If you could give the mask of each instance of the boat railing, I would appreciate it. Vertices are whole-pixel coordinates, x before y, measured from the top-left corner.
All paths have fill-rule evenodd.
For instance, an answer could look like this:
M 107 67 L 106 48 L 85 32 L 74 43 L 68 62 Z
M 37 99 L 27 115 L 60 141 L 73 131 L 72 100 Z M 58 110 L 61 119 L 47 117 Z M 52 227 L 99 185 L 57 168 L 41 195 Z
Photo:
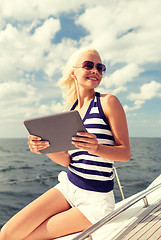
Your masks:
M 91 234 L 93 233 L 100 228 L 110 221 L 123 212 L 136 203 L 141 200 L 145 201 L 144 202 L 145 207 L 148 207 L 149 205 L 147 198 L 147 194 L 148 195 L 154 191 L 161 187 L 161 183 L 159 184 L 158 184 L 153 187 L 147 189 L 143 191 L 138 195 L 132 199 L 130 200 L 122 206 L 115 210 L 110 214 L 109 214 L 95 224 L 90 227 L 84 231 L 74 238 L 71 240 L 83 240 L 85 239 L 92 240 L 92 238 Z

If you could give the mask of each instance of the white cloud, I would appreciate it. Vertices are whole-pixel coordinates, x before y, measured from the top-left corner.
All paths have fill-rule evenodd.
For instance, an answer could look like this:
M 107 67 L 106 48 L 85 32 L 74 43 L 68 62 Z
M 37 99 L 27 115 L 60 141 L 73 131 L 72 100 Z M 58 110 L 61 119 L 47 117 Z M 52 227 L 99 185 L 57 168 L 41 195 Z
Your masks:
M 132 107 L 125 106 L 125 110 L 128 111 L 135 110 L 141 108 L 141 106 L 146 102 L 144 101 L 150 100 L 154 98 L 161 98 L 161 83 L 159 83 L 155 81 L 151 81 L 150 83 L 145 84 L 140 87 L 140 92 L 138 93 L 131 93 L 127 96 L 127 100 L 128 99 L 134 102 L 134 106 Z
M 60 23 L 58 19 L 50 18 L 43 23 L 43 25 L 37 28 L 31 38 L 36 44 L 40 44 L 38 46 L 42 48 L 44 50 L 48 50 L 51 43 L 51 39 L 53 39 L 56 32 L 60 30 Z
M 52 45 L 48 54 L 44 59 L 44 67 L 43 65 L 44 71 L 48 77 L 49 81 L 51 78 L 53 81 L 52 76 L 55 74 L 61 72 L 62 68 L 70 55 L 75 51 L 77 46 L 77 42 L 71 39 L 63 39 L 61 43 L 55 44 Z
M 119 86 L 121 87 L 114 88 L 114 89 L 110 91 L 111 94 L 116 95 L 120 93 L 121 92 L 126 92 L 127 91 L 127 87 L 123 86 Z
M 34 103 L 37 102 L 37 91 L 33 86 L 23 83 L 14 82 L 11 82 L 7 83 L 1 83 L 0 86 L 0 111 L 1 121 L 2 121 L 15 118 L 23 118 L 24 115 L 27 108 Z
M 33 102 L 36 98 L 37 93 L 35 88 L 32 86 L 28 84 L 21 83 L 15 82 L 12 82 L 8 83 L 1 83 L 0 86 L 0 105 L 4 105 L 7 103 L 15 105 L 13 104 L 15 103 L 20 105 L 23 104 L 27 104 Z
M 144 71 L 144 69 L 135 64 L 132 63 L 125 66 L 120 69 L 117 70 L 109 76 L 107 76 L 103 79 L 102 83 L 108 88 L 112 86 L 121 87 L 121 88 L 129 82 L 134 81 L 132 80 L 140 74 L 140 73 Z
M 36 115 L 34 111 L 34 115 L 33 113 L 32 116 L 35 115 L 41 116 L 45 115 L 44 116 L 49 114 L 61 112 L 65 109 L 64 108 L 62 104 L 60 102 L 52 101 L 51 104 L 47 105 L 44 104 L 40 105 L 40 106 L 37 112 L 36 111 Z
M 41 100 L 43 100 L 44 95 L 42 94 L 35 88 L 31 85 L 24 83 L 12 82 L 8 82 L 10 83 L 1 83 L 0 86 L 0 114 L 1 118 L 0 121 L 11 121 L 23 120 L 27 118 L 33 118 L 31 117 L 41 116 L 63 111 L 63 105 L 60 103 L 53 100 L 46 105 L 46 104 L 41 103 Z M 50 94 L 52 93 L 47 93 Z M 54 100 L 54 95 L 53 98 Z
M 146 72 L 147 66 L 144 64 L 159 63 L 161 60 L 161 30 L 160 0 L 136 0 L 132 1 L 124 0 L 99 0 L 87 1 L 63 0 L 56 1 L 50 0 L 30 0 L 26 1 L 20 0 L 0 0 L 0 102 L 1 120 L 11 121 L 21 117 L 31 117 L 38 115 L 49 114 L 62 108 L 62 105 L 57 100 L 61 94 L 55 86 L 62 67 L 72 52 L 80 46 L 92 45 L 99 50 L 104 62 L 110 65 L 113 72 L 109 76 L 105 76 L 99 89 L 114 94 L 124 93 L 124 99 L 128 101 L 125 107 L 126 111 L 136 110 L 143 106 L 144 102 L 155 97 L 160 98 L 160 85 L 158 82 L 158 77 L 152 81 Z M 67 19 L 68 13 L 71 20 L 82 27 L 86 30 L 86 36 L 76 40 L 75 36 L 66 39 L 66 29 L 62 29 L 61 21 L 64 13 Z M 140 86 L 140 93 L 130 93 L 128 87 L 130 82 L 130 87 L 135 86 L 135 80 L 137 77 L 137 90 Z M 64 36 L 59 43 L 54 42 L 56 34 L 60 31 Z M 145 84 L 142 83 L 141 72 Z M 128 99 L 125 98 L 129 94 Z
M 0 42 L 1 46 L 0 55 L 0 81 L 6 81 L 15 80 L 18 78 L 22 77 L 25 71 L 34 71 L 43 70 L 45 62 L 45 53 L 47 53 L 51 50 L 52 40 L 55 36 L 56 32 L 60 30 L 60 25 L 59 20 L 52 18 L 45 20 L 42 25 L 36 28 L 33 34 L 28 33 L 28 26 L 23 26 L 25 27 L 19 29 L 15 27 L 10 24 L 7 24 L 6 28 L 0 32 Z
M 26 41 L 27 43 L 23 50 L 21 58 L 21 66 L 24 70 L 29 71 L 37 71 L 41 69 L 42 71 L 45 61 L 45 57 L 51 50 L 52 44 L 52 40 L 55 36 L 56 32 L 60 30 L 60 25 L 59 20 L 52 18 L 50 18 L 45 21 L 41 27 L 36 28 L 35 33 L 32 35 L 27 34 L 27 38 Z
M 0 109 L 1 121 L 4 120 L 16 118 L 16 119 L 23 118 L 24 115 L 26 114 L 28 109 L 38 101 L 36 95 L 37 97 L 37 92 L 36 90 L 33 86 L 24 84 L 25 83 L 10 82 L 12 83 L 4 83 L 0 84 Z
M 47 18 L 51 15 L 57 15 L 61 13 L 61 12 L 65 12 L 73 9 L 73 7 L 77 7 L 79 5 L 75 2 L 77 1 L 70 0 L 66 1 L 62 0 L 57 1 L 49 0 L 43 1 L 45 0 L 36 0 L 34 1 L 30 0 L 26 1 L 22 0 L 14 0 L 14 2 L 11 0 L 4 0 L 3 3 L 1 12 L 4 18 L 13 18 L 19 20 L 19 21 L 32 20 L 36 18 Z M 70 2 L 71 4 L 68 3 Z
M 127 112 L 136 110 L 140 108 L 141 107 L 137 106 L 129 107 L 129 106 L 125 104 L 123 107 L 125 112 L 127 113 Z
M 65 49 L 66 41 L 62 42 L 61 47 L 63 50 L 63 54 L 60 54 L 57 50 L 57 47 L 52 44 L 51 40 L 60 29 L 60 23 L 58 19 L 51 18 L 47 20 L 41 25 L 40 19 L 47 18 L 53 14 L 59 14 L 64 11 L 67 12 L 74 8 L 76 12 L 82 5 L 86 6 L 86 11 L 77 18 L 76 23 L 81 25 L 88 30 L 89 34 L 86 38 L 79 39 L 83 46 L 89 43 L 96 46 L 102 53 L 104 59 L 110 61 L 112 64 L 122 62 L 129 64 L 138 64 L 150 61 L 156 61 L 161 58 L 160 50 L 160 44 L 158 44 L 156 49 L 156 43 L 159 39 L 161 33 L 158 29 L 160 25 L 160 13 L 158 9 L 158 1 L 156 0 L 154 4 L 150 1 L 147 1 L 146 8 L 143 8 L 145 2 L 136 0 L 127 3 L 126 1 L 114 1 L 112 5 L 109 1 L 100 1 L 98 6 L 97 0 L 90 3 L 83 1 L 79 4 L 74 1 L 59 1 L 59 3 L 48 0 L 44 2 L 43 0 L 35 1 L 26 1 L 14 0 L 14 4 L 12 0 L 6 0 L 2 6 L 1 12 L 4 19 L 10 18 L 21 21 L 25 25 L 18 24 L 19 27 L 13 27 L 10 23 L 1 34 L 1 45 L 8 49 L 7 55 L 5 50 L 2 52 L 3 58 L 2 71 L 16 77 L 20 74 L 22 74 L 22 68 L 25 71 L 37 71 L 44 68 L 45 73 L 50 77 L 59 69 L 62 63 L 61 59 L 63 55 L 65 60 L 69 55 Z M 151 20 L 149 25 L 149 15 L 151 11 L 155 11 L 155 15 Z M 73 40 L 66 47 L 72 50 Z M 9 68 L 7 72 L 4 67 L 8 61 Z M 54 60 L 56 55 L 57 59 L 53 67 L 51 59 Z M 29 31 L 33 29 L 36 26 L 34 34 L 31 35 Z M 25 23 L 21 20 L 33 20 Z M 129 29 L 133 29 L 134 30 L 128 33 Z M 119 39 L 118 37 L 122 35 L 125 35 Z M 36 25 L 40 23 L 40 27 Z M 151 38 L 155 37 L 155 41 Z M 54 54 L 57 51 L 58 55 Z M 14 74 L 14 69 L 17 69 Z M 138 5 L 139 7 L 139 14 L 138 11 Z M 20 73 L 18 71 L 20 67 Z
M 161 83 L 159 83 L 155 81 L 150 81 L 152 82 L 142 85 L 140 89 L 140 93 L 133 93 L 129 94 L 127 98 L 132 101 L 143 100 L 141 101 L 148 100 L 149 100 L 153 98 L 157 97 L 161 98 Z
M 84 6 L 84 8 L 88 8 L 92 6 L 98 6 L 98 2 L 97 0 L 89 1 L 83 0 L 80 2 L 73 0 L 61 0 L 57 1 L 49 0 L 43 1 L 45 0 L 26 0 L 28 1 L 22 0 L 14 0 L 14 2 L 11 0 L 1 0 L 0 5 L 1 17 L 2 15 L 4 19 L 13 18 L 11 19 L 16 19 L 20 21 L 34 20 L 36 18 L 38 19 L 47 18 L 52 15 L 57 16 L 58 16 L 63 13 L 70 12 L 74 10 L 75 12 L 80 11 Z M 99 4 L 103 6 L 109 5 L 108 6 L 113 8 L 119 0 L 113 0 L 112 2 L 109 0 L 99 0 Z
M 86 44 L 90 44 L 101 50 L 105 59 L 111 62 L 111 64 L 120 63 L 127 63 L 144 64 L 142 63 L 161 61 L 161 44 L 160 46 L 161 32 L 157 30 L 161 28 L 160 0 L 153 2 L 151 0 L 143 1 L 145 0 L 125 1 L 118 1 L 114 8 L 113 8 L 107 4 L 105 7 L 100 5 L 95 7 L 87 8 L 84 14 L 83 14 L 77 19 L 76 23 L 82 25 L 90 34 L 81 41 L 82 45 Z

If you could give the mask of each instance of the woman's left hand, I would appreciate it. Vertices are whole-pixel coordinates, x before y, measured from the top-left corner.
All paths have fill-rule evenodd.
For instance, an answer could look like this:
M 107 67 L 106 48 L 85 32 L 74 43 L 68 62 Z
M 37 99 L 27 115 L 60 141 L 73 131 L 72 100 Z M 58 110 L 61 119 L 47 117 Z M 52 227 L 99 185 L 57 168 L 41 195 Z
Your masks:
M 78 148 L 88 151 L 88 153 L 93 154 L 95 155 L 97 151 L 98 147 L 98 141 L 95 135 L 91 133 L 87 132 L 79 132 L 78 131 L 77 136 L 72 137 L 72 144 L 76 146 Z

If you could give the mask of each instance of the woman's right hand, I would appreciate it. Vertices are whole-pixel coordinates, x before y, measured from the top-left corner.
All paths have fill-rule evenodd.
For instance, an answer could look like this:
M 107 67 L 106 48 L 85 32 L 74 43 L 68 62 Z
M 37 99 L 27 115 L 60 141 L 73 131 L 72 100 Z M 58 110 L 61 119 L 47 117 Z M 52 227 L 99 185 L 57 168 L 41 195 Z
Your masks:
M 40 137 L 32 135 L 29 135 L 28 139 L 29 139 L 28 143 L 30 151 L 37 154 L 41 154 L 40 150 L 42 150 L 48 147 L 50 146 L 48 145 L 50 145 L 48 141 L 42 141 Z

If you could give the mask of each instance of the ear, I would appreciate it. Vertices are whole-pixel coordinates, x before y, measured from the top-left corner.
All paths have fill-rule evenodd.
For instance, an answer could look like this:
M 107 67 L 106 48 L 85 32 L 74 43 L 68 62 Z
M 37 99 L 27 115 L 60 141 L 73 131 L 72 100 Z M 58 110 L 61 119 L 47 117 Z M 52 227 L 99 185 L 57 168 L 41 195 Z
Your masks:
M 71 76 L 74 80 L 76 80 L 76 76 L 75 75 L 73 67 L 70 72 Z

